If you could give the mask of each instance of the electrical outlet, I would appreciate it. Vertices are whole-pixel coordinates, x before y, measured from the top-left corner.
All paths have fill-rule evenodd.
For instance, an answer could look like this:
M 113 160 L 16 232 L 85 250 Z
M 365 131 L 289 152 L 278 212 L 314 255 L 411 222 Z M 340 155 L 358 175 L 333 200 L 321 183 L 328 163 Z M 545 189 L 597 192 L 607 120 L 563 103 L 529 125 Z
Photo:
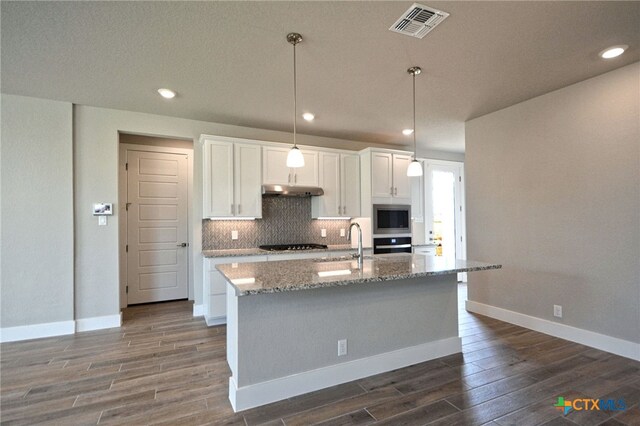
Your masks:
M 340 235 L 341 237 L 345 237 L 346 236 L 346 232 L 344 228 L 340 229 Z
M 237 240 L 238 238 L 238 231 L 236 230 L 232 230 L 231 233 L 231 239 L 233 240 Z
M 562 318 L 563 314 L 562 313 L 562 306 L 560 305 L 554 305 L 554 317 Z
M 342 340 L 338 340 L 338 356 L 342 356 L 347 355 L 347 339 L 340 339 Z
M 321 229 L 321 237 L 325 238 L 327 235 L 326 229 Z

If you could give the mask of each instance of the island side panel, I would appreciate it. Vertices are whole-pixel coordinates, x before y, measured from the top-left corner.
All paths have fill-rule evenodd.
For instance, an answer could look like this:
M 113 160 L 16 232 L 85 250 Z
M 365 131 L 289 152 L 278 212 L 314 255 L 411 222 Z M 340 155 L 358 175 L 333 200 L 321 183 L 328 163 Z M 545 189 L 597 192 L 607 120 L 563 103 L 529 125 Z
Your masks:
M 231 332 L 237 333 L 237 369 L 233 372 L 236 386 L 243 387 L 339 364 L 452 338 L 457 339 L 459 351 L 456 274 L 366 283 L 315 289 L 235 297 L 237 305 L 237 330 Z M 338 339 L 348 339 L 348 355 L 338 357 Z

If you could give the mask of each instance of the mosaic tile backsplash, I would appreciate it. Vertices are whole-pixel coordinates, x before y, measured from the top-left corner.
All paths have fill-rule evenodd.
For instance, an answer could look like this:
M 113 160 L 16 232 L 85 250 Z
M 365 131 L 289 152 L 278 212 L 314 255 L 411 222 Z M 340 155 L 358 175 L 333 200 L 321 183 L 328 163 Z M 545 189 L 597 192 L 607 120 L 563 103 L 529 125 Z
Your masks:
M 311 198 L 263 197 L 263 219 L 240 221 L 212 221 L 207 219 L 203 220 L 202 250 L 255 248 L 260 245 L 275 244 L 312 243 L 331 245 L 342 244 L 348 244 L 346 237 L 340 237 L 340 229 L 347 229 L 350 224 L 350 220 L 315 220 L 311 218 Z M 238 230 L 238 240 L 231 240 L 231 230 Z M 327 229 L 327 238 L 321 237 L 321 229 Z

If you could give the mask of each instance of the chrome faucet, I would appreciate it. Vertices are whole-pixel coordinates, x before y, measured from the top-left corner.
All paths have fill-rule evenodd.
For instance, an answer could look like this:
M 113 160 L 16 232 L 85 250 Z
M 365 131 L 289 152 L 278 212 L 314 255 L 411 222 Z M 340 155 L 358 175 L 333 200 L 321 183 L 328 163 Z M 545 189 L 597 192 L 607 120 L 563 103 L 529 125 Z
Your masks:
M 362 233 L 362 231 L 360 225 L 356 222 L 352 222 L 354 223 L 351 223 L 348 230 L 347 239 L 351 240 L 351 231 L 354 226 L 357 228 L 358 232 L 358 250 L 357 254 L 358 260 L 358 265 L 360 269 L 362 267 L 363 259 Z

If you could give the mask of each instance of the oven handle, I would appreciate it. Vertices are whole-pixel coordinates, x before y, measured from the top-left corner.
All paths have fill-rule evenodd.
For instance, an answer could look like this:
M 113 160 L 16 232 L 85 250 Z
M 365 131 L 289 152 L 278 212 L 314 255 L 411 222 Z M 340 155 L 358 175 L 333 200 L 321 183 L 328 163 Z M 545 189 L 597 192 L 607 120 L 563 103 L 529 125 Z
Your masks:
M 377 249 L 385 249 L 404 248 L 410 248 L 411 246 L 411 244 L 402 244 L 400 245 L 379 245 L 374 247 Z

